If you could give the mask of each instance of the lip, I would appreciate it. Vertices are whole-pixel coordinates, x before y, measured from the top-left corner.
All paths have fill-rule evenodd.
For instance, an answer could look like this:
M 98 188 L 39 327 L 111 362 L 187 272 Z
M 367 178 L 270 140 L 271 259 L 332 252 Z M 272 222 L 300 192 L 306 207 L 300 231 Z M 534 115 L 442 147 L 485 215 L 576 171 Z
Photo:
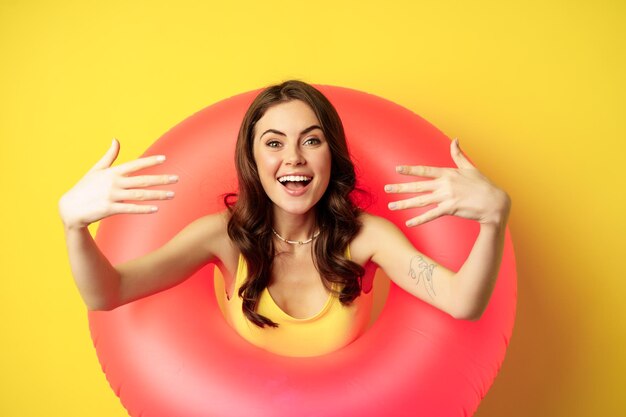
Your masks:
M 285 192 L 291 196 L 297 197 L 302 195 L 306 192 L 313 181 L 312 180 L 305 186 L 299 189 L 295 190 L 290 190 L 284 186 L 277 180 L 276 181 Z M 302 174 L 285 174 L 288 175 L 304 175 Z
M 288 173 L 284 173 L 277 176 L 276 179 L 277 180 L 282 177 L 285 176 L 303 176 L 313 178 L 313 175 L 308 173 L 300 172 L 292 172 Z

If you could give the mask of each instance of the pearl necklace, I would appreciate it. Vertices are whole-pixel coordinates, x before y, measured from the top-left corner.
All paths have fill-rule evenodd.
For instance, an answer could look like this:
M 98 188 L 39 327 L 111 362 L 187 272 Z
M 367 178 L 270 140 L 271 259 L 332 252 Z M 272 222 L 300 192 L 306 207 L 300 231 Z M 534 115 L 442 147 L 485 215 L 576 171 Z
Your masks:
M 298 241 L 288 240 L 279 235 L 276 231 L 272 228 L 274 235 L 284 242 L 293 245 L 302 245 L 310 243 L 316 238 L 318 237 L 320 233 L 319 231 L 314 234 L 311 238 L 305 241 Z

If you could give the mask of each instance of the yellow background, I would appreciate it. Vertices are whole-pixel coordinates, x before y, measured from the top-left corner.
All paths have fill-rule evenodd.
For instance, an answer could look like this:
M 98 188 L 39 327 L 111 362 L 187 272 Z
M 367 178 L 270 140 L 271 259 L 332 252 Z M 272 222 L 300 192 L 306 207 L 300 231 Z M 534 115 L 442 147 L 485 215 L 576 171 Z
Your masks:
M 120 138 L 122 162 L 137 157 L 165 131 L 199 109 L 232 95 L 290 78 L 349 87 L 377 94 L 414 110 L 452 137 L 459 136 L 462 148 L 486 174 L 510 193 L 514 203 L 510 223 L 518 261 L 519 301 L 516 325 L 503 369 L 475 415 L 484 417 L 617 415 L 626 408 L 623 398 L 626 367 L 625 280 L 625 108 L 626 4 L 620 1 L 435 1 L 195 2 L 185 1 L 0 1 L 0 242 L 0 415 L 8 417 L 43 416 L 126 416 L 102 373 L 89 337 L 85 310 L 70 275 L 56 202 L 107 149 L 113 136 Z

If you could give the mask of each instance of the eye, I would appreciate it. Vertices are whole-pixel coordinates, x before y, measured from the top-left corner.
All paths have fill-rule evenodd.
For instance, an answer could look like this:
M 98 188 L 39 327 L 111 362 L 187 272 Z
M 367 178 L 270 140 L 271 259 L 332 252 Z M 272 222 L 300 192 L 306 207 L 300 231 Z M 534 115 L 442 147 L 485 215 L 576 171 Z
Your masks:
M 266 142 L 266 146 L 270 147 L 271 148 L 277 148 L 281 146 L 282 145 L 281 142 L 280 142 L 276 140 L 270 140 Z
M 304 143 L 306 145 L 317 145 L 321 144 L 321 140 L 316 137 L 311 137 L 307 139 L 306 139 Z

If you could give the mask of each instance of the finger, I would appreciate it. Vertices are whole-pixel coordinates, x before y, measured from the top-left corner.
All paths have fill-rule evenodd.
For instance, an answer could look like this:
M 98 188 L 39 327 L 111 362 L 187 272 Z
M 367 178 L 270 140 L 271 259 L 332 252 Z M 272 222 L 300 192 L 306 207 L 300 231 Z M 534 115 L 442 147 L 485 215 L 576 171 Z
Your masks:
M 411 166 L 401 165 L 396 167 L 396 172 L 405 175 L 411 175 L 425 177 L 429 177 L 433 178 L 440 177 L 443 173 L 443 169 L 441 168 L 429 166 Z
M 467 159 L 461 150 L 457 137 L 451 143 L 450 153 L 453 160 L 458 168 L 467 169 L 475 168 L 473 164 Z
M 119 153 L 120 145 L 118 141 L 114 138 L 112 142 L 110 147 L 105 154 L 90 170 L 90 172 L 96 170 L 105 169 L 111 166 L 116 159 Z
M 142 205 L 123 203 L 113 203 L 111 206 L 111 214 L 149 214 L 158 211 L 158 207 L 153 205 Z
M 118 190 L 112 193 L 112 199 L 115 201 L 139 201 L 162 200 L 170 199 L 174 198 L 175 194 L 173 191 L 159 190 L 151 190 L 133 189 L 131 190 Z
M 165 160 L 165 155 L 157 155 L 153 156 L 145 157 L 121 164 L 114 168 L 119 174 L 124 175 L 143 169 L 163 163 Z
M 440 203 L 441 199 L 433 193 L 422 195 L 407 199 L 389 203 L 387 207 L 391 210 L 401 210 L 410 208 L 414 208 L 423 207 L 428 205 Z
M 178 182 L 179 177 L 176 175 L 140 175 L 142 176 L 125 177 L 121 177 L 117 178 L 115 183 L 118 187 L 126 189 L 135 188 L 142 188 L 160 185 L 165 185 L 174 183 Z
M 434 179 L 429 181 L 422 181 L 410 183 L 390 184 L 385 185 L 384 190 L 388 193 L 415 193 L 432 191 L 437 188 L 437 184 Z
M 413 227 L 429 222 L 447 214 L 441 207 L 436 207 L 429 210 L 409 220 L 405 224 L 409 227 Z

